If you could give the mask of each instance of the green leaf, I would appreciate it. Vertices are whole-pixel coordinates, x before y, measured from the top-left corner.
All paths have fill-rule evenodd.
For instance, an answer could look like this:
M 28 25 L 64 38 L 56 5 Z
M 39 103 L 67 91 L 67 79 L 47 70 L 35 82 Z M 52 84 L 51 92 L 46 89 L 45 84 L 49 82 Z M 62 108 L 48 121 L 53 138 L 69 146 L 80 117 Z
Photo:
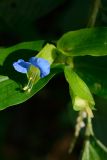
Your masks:
M 77 72 L 74 72 L 70 66 L 66 66 L 64 71 L 65 73 L 66 80 L 68 81 L 70 88 L 70 93 L 72 98 L 73 104 L 74 109 L 77 110 L 82 110 L 86 108 L 90 108 L 89 107 L 93 108 L 95 104 L 94 101 L 94 100 L 90 91 L 88 87 L 85 83 L 76 73 Z
M 81 160 L 106 160 L 107 158 L 107 149 L 100 141 L 93 137 L 91 137 L 87 140 L 86 140 L 82 156 Z
M 28 92 L 26 92 L 22 91 L 22 87 L 20 83 L 20 85 L 11 79 L 10 79 L 6 76 L 0 76 L 0 110 L 2 110 L 10 106 L 18 104 L 23 102 L 29 99 L 30 98 L 45 86 L 49 81 L 52 77 L 61 72 L 62 72 L 62 68 L 61 68 L 58 66 L 52 69 L 50 74 L 44 78 L 40 79 L 36 84 L 37 85 L 34 85 L 30 93 Z M 23 82 L 24 78 L 23 80 L 21 76 L 21 79 Z
M 100 28 L 95 28 L 81 29 L 76 31 L 72 31 L 65 34 L 60 38 L 57 44 L 58 49 L 64 54 L 68 56 L 83 56 L 87 55 L 96 56 L 102 56 L 107 55 L 107 28 L 103 28 L 104 27 Z
M 6 48 L 0 48 L 0 65 L 2 65 L 7 56 L 13 52 L 20 50 L 30 50 L 39 51 L 42 47 L 44 43 L 44 40 L 40 40 L 38 41 L 24 42 L 20 43 L 10 47 Z

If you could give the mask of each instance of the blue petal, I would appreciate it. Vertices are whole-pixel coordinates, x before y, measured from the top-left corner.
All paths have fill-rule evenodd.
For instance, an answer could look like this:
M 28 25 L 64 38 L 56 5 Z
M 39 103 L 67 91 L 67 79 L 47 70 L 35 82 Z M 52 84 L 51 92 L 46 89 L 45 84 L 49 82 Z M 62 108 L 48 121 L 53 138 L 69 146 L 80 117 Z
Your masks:
M 13 66 L 16 71 L 23 73 L 27 73 L 28 69 L 30 65 L 30 63 L 29 62 L 25 62 L 23 59 L 19 59 L 18 61 L 13 63 Z
M 40 70 L 40 77 L 42 78 L 46 76 L 50 73 L 50 65 L 48 61 L 42 58 L 32 57 L 31 57 L 29 61 L 31 64 L 39 68 Z

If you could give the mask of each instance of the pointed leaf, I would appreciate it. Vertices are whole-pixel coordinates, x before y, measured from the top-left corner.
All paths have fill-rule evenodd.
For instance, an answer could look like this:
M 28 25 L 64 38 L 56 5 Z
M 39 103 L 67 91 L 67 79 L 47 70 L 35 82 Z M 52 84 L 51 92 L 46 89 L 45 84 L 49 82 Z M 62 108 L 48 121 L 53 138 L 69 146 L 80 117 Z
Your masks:
M 107 28 L 101 27 L 103 28 L 95 28 L 81 29 L 76 31 L 72 31 L 65 34 L 60 38 L 57 44 L 57 48 L 64 54 L 68 56 L 83 56 L 87 55 L 96 56 L 102 56 L 107 55 Z

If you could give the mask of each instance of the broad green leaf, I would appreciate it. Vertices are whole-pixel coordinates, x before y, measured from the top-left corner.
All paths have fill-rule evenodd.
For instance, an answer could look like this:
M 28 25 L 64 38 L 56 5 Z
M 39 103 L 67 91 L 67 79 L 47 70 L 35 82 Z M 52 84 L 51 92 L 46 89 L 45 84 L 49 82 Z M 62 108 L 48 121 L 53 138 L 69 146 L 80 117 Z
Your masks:
M 86 108 L 90 108 L 89 107 L 93 108 L 95 104 L 94 101 L 94 100 L 90 91 L 88 87 L 82 79 L 78 76 L 76 72 L 74 72 L 72 68 L 70 66 L 66 66 L 64 71 L 65 73 L 66 80 L 68 81 L 70 88 L 70 93 L 72 98 L 73 104 L 74 109 L 77 110 L 82 110 Z
M 107 55 L 107 28 L 102 27 L 100 28 L 95 28 L 81 29 L 76 31 L 72 31 L 65 34 L 60 38 L 57 44 L 58 49 L 64 54 L 68 56 L 83 56 L 87 55 L 96 56 L 102 56 Z
M 107 149 L 100 141 L 93 137 L 91 137 L 87 140 L 86 140 L 82 156 L 81 160 L 106 160 L 107 158 Z
M 0 65 L 2 65 L 7 56 L 13 52 L 20 50 L 30 50 L 39 51 L 42 47 L 44 43 L 44 40 L 39 40 L 39 41 L 25 42 L 20 43 L 10 47 L 6 48 L 0 48 Z
M 2 110 L 10 106 L 18 104 L 23 102 L 30 98 L 45 86 L 49 81 L 52 77 L 61 72 L 62 72 L 62 67 L 61 69 L 58 65 L 57 67 L 55 66 L 51 71 L 51 73 L 47 76 L 46 77 L 39 80 L 36 84 L 37 85 L 34 85 L 30 93 L 28 92 L 26 92 L 22 91 L 22 86 L 19 82 L 19 84 L 11 79 L 10 79 L 6 76 L 0 76 L 0 110 Z M 21 78 L 21 80 L 25 82 L 24 79 L 23 75 Z M 18 76 L 17 78 L 19 78 Z

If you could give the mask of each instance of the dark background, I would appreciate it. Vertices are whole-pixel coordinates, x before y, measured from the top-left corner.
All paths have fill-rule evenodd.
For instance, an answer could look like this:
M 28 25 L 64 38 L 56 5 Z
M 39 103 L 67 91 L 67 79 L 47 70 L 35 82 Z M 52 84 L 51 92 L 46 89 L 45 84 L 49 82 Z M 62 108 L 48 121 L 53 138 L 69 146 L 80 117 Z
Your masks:
M 52 79 L 47 86 L 25 103 L 15 106 L 13 106 L 0 112 L 0 160 L 24 160 L 22 159 L 31 160 L 77 160 L 80 153 L 82 142 L 82 135 L 79 139 L 77 146 L 72 155 L 68 155 L 67 153 L 69 145 L 72 140 L 72 136 L 74 131 L 74 127 L 76 113 L 72 110 L 72 106 L 70 100 L 68 86 L 66 82 L 63 74 L 60 75 Z M 59 39 L 64 33 L 71 30 L 75 30 L 86 27 L 90 16 L 90 12 L 92 7 L 92 0 L 0 0 L 0 46 L 10 46 L 20 42 L 36 40 L 43 39 L 49 42 Z M 107 145 L 107 140 L 106 136 L 107 132 L 107 127 L 105 123 L 107 119 L 107 113 L 106 109 L 107 105 L 107 101 L 99 97 L 95 97 L 96 101 L 96 108 L 99 108 L 95 112 L 95 118 L 93 122 L 96 135 Z M 103 6 L 97 17 L 96 26 L 107 26 L 107 2 L 103 0 L 102 2 Z

